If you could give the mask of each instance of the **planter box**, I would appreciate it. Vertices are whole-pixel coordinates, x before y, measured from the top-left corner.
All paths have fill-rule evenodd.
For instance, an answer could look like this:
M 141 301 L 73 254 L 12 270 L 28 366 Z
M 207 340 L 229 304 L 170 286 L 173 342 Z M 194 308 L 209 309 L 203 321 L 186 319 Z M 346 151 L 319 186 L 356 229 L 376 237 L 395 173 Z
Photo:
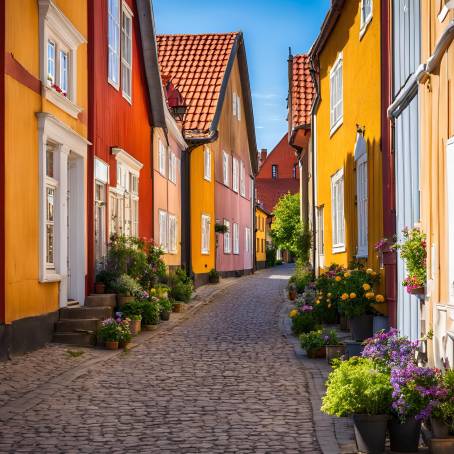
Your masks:
M 134 336 L 135 336 L 139 334 L 141 330 L 141 320 L 131 320 L 130 323 L 130 327 L 131 335 Z
M 105 341 L 105 343 L 104 344 L 106 349 L 111 350 L 117 350 L 119 346 L 119 342 L 117 341 Z
M 376 315 L 373 318 L 373 333 L 376 333 L 382 330 L 388 331 L 389 329 L 389 317 L 386 316 Z
M 158 324 L 153 324 L 155 325 L 143 325 L 142 328 L 144 331 L 154 331 L 156 328 L 157 330 Z
M 368 338 L 372 337 L 373 331 L 373 316 L 368 314 L 361 315 L 363 316 L 354 317 L 350 319 L 350 328 L 353 340 L 359 341 L 363 341 Z
M 182 302 L 175 302 L 173 306 L 173 312 L 177 313 L 181 313 L 184 312 L 185 308 L 186 308 L 186 304 Z
M 360 356 L 362 351 L 364 347 L 361 342 L 351 341 L 345 341 L 345 345 L 346 357 L 350 358 L 354 356 Z
M 349 331 L 349 325 L 348 320 L 345 316 L 341 315 L 340 318 L 340 330 L 345 332 L 348 331 Z
M 430 419 L 431 430 L 433 438 L 449 438 L 449 427 L 440 420 L 432 417 Z
M 168 321 L 170 318 L 171 311 L 161 311 L 160 314 L 160 319 L 163 321 Z
M 328 362 L 331 362 L 331 360 L 339 358 L 345 353 L 345 345 L 327 345 L 326 347 L 325 345 L 326 353 L 326 358 Z
M 403 425 L 398 419 L 392 418 L 388 425 L 390 437 L 390 443 L 391 451 L 400 452 L 407 452 L 412 453 L 418 451 L 419 442 L 421 431 L 421 422 L 417 421 L 413 418 L 408 419 Z
M 388 419 L 390 418 L 386 415 L 370 415 L 354 414 L 353 418 L 355 437 L 358 449 L 361 452 L 374 454 L 383 453 L 385 450 L 385 443 Z
M 320 347 L 322 348 L 308 350 L 307 352 L 307 356 L 312 359 L 314 359 L 325 358 L 326 354 L 326 350 L 325 347 Z
M 430 445 L 430 452 L 433 454 L 450 454 L 454 453 L 454 437 L 450 437 L 448 438 L 432 438 L 429 445 Z
M 413 288 L 409 289 L 407 286 L 407 293 L 409 293 L 409 294 L 423 297 L 425 294 L 425 287 L 421 287 Z

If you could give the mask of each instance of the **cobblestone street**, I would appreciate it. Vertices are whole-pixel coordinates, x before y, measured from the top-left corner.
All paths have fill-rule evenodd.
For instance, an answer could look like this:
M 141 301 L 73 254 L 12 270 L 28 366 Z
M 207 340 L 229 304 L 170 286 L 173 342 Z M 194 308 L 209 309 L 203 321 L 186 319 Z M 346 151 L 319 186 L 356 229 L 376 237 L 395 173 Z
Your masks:
M 279 326 L 279 314 L 282 308 L 282 293 L 292 269 L 284 266 L 243 278 L 219 294 L 214 302 L 202 307 L 189 318 L 168 332 L 154 338 L 132 350 L 92 366 L 85 367 L 65 383 L 37 387 L 32 393 L 32 403 L 12 413 L 1 414 L 0 452 L 126 452 L 187 453 L 192 452 L 215 453 L 240 452 L 267 453 L 310 453 L 319 452 L 314 430 L 308 387 L 301 362 L 296 358 L 292 347 L 282 335 Z M 4 365 L 0 364 L 0 394 L 11 388 L 1 371 Z M 30 375 L 26 361 L 22 361 L 21 374 Z M 46 368 L 46 358 L 41 354 L 39 360 Z M 49 355 L 58 354 L 50 348 Z M 41 373 L 39 382 L 46 379 Z

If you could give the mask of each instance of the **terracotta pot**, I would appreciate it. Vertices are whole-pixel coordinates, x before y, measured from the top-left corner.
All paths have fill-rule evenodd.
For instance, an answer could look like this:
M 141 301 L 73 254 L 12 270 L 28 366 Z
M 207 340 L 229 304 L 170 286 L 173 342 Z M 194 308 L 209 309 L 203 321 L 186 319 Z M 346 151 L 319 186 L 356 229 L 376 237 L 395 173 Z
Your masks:
M 132 296 L 117 295 L 117 303 L 119 308 L 121 309 L 127 304 L 134 301 L 136 297 Z
M 121 349 L 126 349 L 129 344 L 130 344 L 130 343 L 129 339 L 128 341 L 119 341 L 118 346 Z
M 119 342 L 117 341 L 105 341 L 105 348 L 109 350 L 117 350 L 119 346 Z
M 325 358 L 326 354 L 326 350 L 325 346 L 320 348 L 307 350 L 307 356 L 310 358 L 314 359 Z
M 135 336 L 139 334 L 141 330 L 141 320 L 131 320 L 130 323 L 130 327 L 131 335 L 134 336 Z
M 326 358 L 328 362 L 329 362 L 334 359 L 339 358 L 345 353 L 345 346 L 343 345 L 328 345 L 325 347 L 326 351 Z
M 289 290 L 288 295 L 289 295 L 289 299 L 292 301 L 296 300 L 297 294 L 296 290 L 292 289 L 294 290 Z
M 420 296 L 425 295 L 425 287 L 423 286 L 421 287 L 413 288 L 409 289 L 407 286 L 407 291 L 409 294 L 414 295 Z
M 145 331 L 154 331 L 156 328 L 157 330 L 158 324 L 151 325 L 151 324 L 149 325 L 142 325 L 142 329 Z
M 173 312 L 177 313 L 181 313 L 184 312 L 185 308 L 185 303 L 181 302 L 175 302 L 173 306 Z
M 95 293 L 98 294 L 104 294 L 105 292 L 106 287 L 105 283 L 100 282 L 96 282 L 95 285 Z

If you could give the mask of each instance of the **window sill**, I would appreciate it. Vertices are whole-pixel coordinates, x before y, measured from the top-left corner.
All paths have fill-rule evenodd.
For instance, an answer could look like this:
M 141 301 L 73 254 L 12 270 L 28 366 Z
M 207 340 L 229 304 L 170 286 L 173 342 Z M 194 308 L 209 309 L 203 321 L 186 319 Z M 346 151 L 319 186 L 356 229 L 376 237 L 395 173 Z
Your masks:
M 211 183 L 211 178 L 204 176 L 204 180 Z
M 43 276 L 45 277 L 40 278 L 40 283 L 47 283 L 60 282 L 62 279 L 62 275 L 55 273 L 47 273 Z
M 202 251 L 201 254 L 202 255 L 209 256 L 210 254 L 211 253 L 204 251 L 206 252 Z
M 75 104 L 68 98 L 62 94 L 59 93 L 55 90 L 45 85 L 43 88 L 45 98 L 67 113 L 74 118 L 78 118 L 79 113 L 80 113 L 84 110 Z
M 337 130 L 342 126 L 343 122 L 343 116 L 331 127 L 330 132 L 330 137 L 332 137 Z
M 372 13 L 366 20 L 365 22 L 360 28 L 359 40 L 361 41 L 367 30 L 372 20 Z
M 337 245 L 332 247 L 332 252 L 333 254 L 344 253 L 346 250 L 345 245 Z
M 132 98 L 128 96 L 128 95 L 123 92 L 122 91 L 122 96 L 132 107 Z
M 119 91 L 119 83 L 117 83 L 113 82 L 109 77 L 108 79 L 108 83 L 117 91 Z
M 368 257 L 368 252 L 367 252 L 362 251 L 357 253 L 356 258 L 361 259 L 367 259 Z

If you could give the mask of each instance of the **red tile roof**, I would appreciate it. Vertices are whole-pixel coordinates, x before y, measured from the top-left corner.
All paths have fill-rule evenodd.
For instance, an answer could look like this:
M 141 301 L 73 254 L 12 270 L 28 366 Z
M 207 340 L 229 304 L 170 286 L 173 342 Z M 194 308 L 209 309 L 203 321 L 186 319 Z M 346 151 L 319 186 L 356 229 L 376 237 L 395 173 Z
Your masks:
M 227 33 L 223 34 L 175 35 L 158 35 L 157 38 L 159 63 L 163 80 L 171 79 L 174 86 L 181 92 L 188 108 L 185 116 L 184 127 L 187 136 L 190 129 L 197 136 L 207 134 L 214 118 L 223 80 L 232 50 L 239 33 Z
M 288 193 L 295 194 L 299 192 L 299 180 L 291 178 L 293 179 L 257 179 L 256 182 L 257 198 L 258 202 L 262 203 L 265 209 L 270 212 L 273 212 L 276 205 L 280 197 Z
M 311 117 L 310 113 L 315 92 L 313 82 L 310 73 L 310 63 L 309 56 L 305 54 L 293 56 L 291 80 L 291 113 L 292 127 L 307 125 L 309 125 L 311 121 Z

